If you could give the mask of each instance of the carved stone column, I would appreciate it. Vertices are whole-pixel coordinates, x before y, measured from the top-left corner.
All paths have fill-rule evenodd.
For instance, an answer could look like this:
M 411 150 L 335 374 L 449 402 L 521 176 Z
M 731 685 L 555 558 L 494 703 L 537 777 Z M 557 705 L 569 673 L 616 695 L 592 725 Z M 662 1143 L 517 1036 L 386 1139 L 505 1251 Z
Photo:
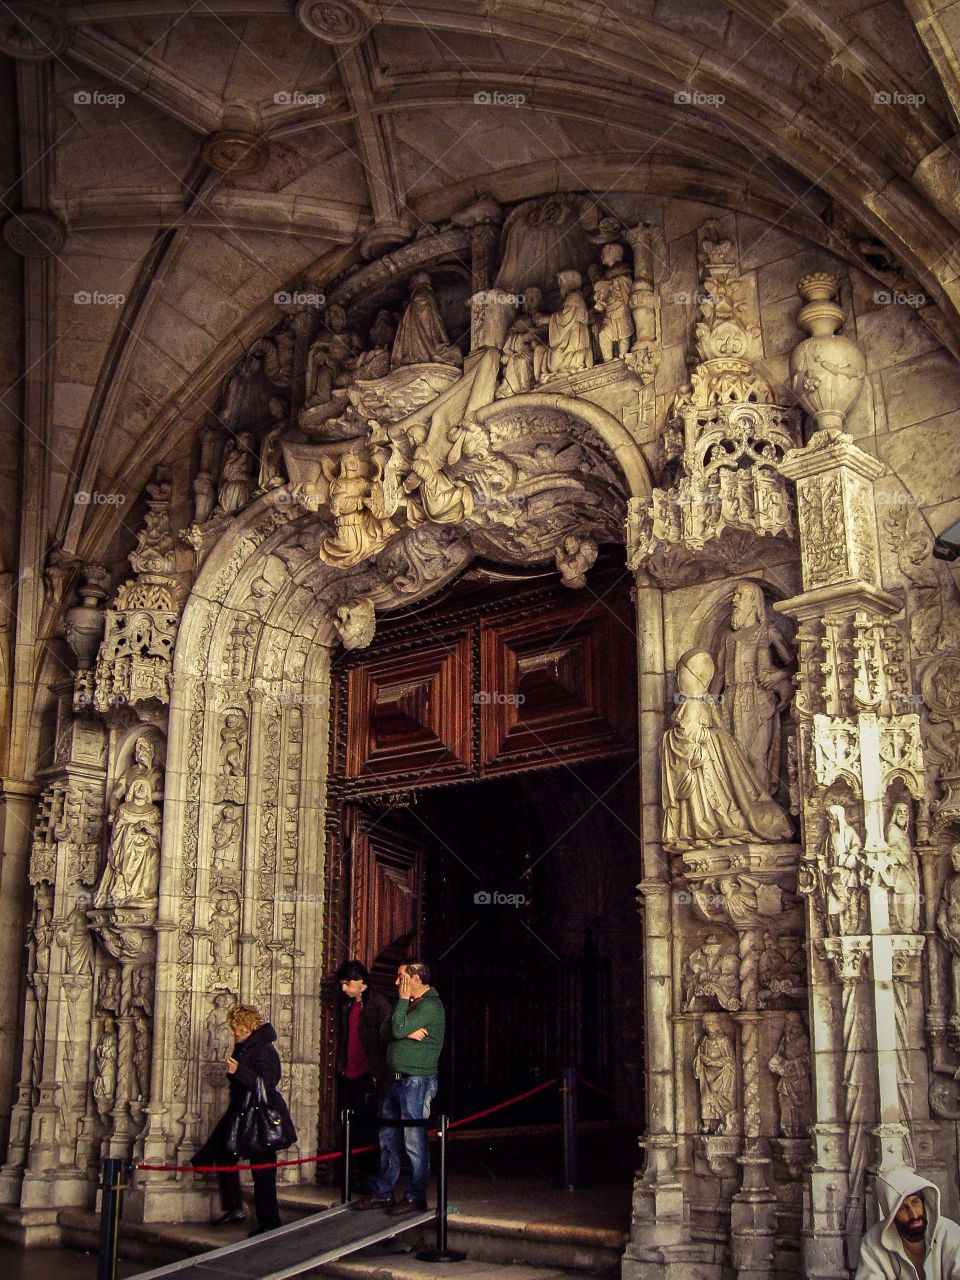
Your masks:
M 883 472 L 882 464 L 856 447 L 849 436 L 833 429 L 818 431 L 805 448 L 790 452 L 780 467 L 796 485 L 804 592 L 776 607 L 798 622 L 801 656 L 798 680 L 798 764 L 804 835 L 801 890 L 807 894 L 814 984 L 840 983 L 839 1016 L 829 1000 L 817 1003 L 811 1032 L 815 1079 L 817 1153 L 812 1170 L 805 1234 L 806 1275 L 838 1278 L 856 1263 L 863 1230 L 867 1171 L 913 1162 L 904 1034 L 904 993 L 896 990 L 905 970 L 896 957 L 924 944 L 920 934 L 902 935 L 892 926 L 885 872 L 891 858 L 884 832 L 884 803 L 895 786 L 921 804 L 926 799 L 919 719 L 912 711 L 902 636 L 890 619 L 902 605 L 881 587 L 873 483 Z

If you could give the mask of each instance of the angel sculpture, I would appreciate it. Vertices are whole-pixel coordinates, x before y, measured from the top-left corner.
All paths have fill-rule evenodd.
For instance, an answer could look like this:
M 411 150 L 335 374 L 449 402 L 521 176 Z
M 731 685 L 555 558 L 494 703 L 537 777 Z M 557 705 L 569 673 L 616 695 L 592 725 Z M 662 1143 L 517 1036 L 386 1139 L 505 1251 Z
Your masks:
M 338 465 L 326 456 L 322 460 L 322 467 L 329 484 L 328 506 L 335 525 L 335 536 L 323 540 L 319 549 L 320 556 L 328 564 L 345 568 L 358 563 L 374 552 L 396 532 L 397 528 L 389 517 L 383 514 L 382 472 L 372 479 L 367 476 L 361 458 L 355 452 L 347 452 Z
M 468 485 L 455 482 L 446 473 L 443 467 L 459 460 L 463 447 L 463 433 L 459 434 L 446 456 L 445 462 L 441 462 L 430 445 L 426 427 L 419 425 L 409 429 L 408 436 L 415 449 L 408 474 L 403 483 L 404 491 L 413 496 L 407 499 L 407 517 L 410 524 L 414 525 L 426 519 L 435 523 L 458 523 L 469 517 L 473 510 L 473 495 Z

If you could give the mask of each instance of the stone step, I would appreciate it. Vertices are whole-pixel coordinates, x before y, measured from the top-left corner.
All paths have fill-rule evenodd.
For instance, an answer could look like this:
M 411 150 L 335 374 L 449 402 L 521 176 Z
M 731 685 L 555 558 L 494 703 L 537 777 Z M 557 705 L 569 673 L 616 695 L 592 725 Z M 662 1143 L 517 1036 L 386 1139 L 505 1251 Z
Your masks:
M 312 1274 L 316 1276 L 336 1277 L 340 1280 L 437 1280 L 437 1264 L 419 1261 L 414 1254 L 406 1255 L 395 1253 L 386 1254 L 381 1250 L 369 1250 L 319 1268 Z M 473 1261 L 469 1259 L 455 1265 L 456 1280 L 497 1280 L 501 1277 L 507 1277 L 511 1280 L 585 1280 L 586 1276 L 617 1276 L 619 1269 L 607 1273 L 561 1270 L 524 1264 L 508 1264 Z

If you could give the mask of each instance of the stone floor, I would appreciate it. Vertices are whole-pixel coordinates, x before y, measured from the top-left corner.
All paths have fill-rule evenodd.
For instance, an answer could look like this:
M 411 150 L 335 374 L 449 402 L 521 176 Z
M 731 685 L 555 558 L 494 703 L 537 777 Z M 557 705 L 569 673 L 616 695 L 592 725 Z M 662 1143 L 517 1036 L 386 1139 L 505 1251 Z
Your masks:
M 96 1255 L 69 1249 L 46 1249 L 24 1250 L 8 1245 L 0 1245 L 0 1272 L 6 1280 L 50 1280 L 54 1276 L 59 1280 L 96 1280 L 97 1260 Z M 120 1261 L 117 1271 L 118 1280 L 125 1280 L 144 1270 L 143 1263 Z

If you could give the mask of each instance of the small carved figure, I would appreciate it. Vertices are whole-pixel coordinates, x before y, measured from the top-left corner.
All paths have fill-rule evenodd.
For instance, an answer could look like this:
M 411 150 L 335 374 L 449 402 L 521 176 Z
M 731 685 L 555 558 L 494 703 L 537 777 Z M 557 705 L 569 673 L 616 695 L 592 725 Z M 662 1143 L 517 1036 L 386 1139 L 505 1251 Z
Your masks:
M 102 1012 L 118 1014 L 120 1010 L 121 986 L 120 970 L 112 966 L 102 971 L 100 977 L 98 999 L 98 1007 Z
M 334 388 L 346 385 L 355 366 L 356 359 L 362 351 L 362 342 L 354 331 L 348 328 L 346 312 L 340 304 L 331 303 L 327 310 L 323 327 L 311 347 L 307 359 L 305 405 L 311 407 L 328 404 L 333 400 Z
M 210 934 L 212 958 L 215 964 L 223 966 L 234 965 L 237 961 L 237 946 L 239 931 L 239 902 L 235 894 L 227 893 L 217 899 L 213 907 L 210 924 Z
M 785 1015 L 783 1033 L 776 1053 L 769 1061 L 769 1070 L 778 1077 L 777 1088 L 780 1107 L 780 1134 L 786 1138 L 803 1138 L 810 1121 L 812 1096 L 810 1047 L 803 1020 L 798 1011 L 788 1011 Z
M 558 273 L 557 280 L 562 304 L 557 312 L 547 317 L 537 316 L 538 321 L 548 325 L 548 347 L 536 349 L 534 373 L 538 383 L 554 377 L 577 372 L 593 367 L 594 362 L 587 309 L 582 292 L 582 276 L 577 270 L 565 270 Z
M 214 849 L 212 857 L 212 866 L 214 870 L 222 871 L 226 869 L 227 863 L 235 860 L 234 852 L 239 842 L 242 824 L 242 810 L 238 804 L 228 801 L 222 804 L 219 815 L 213 824 L 213 837 Z
M 105 1016 L 95 1052 L 95 1075 L 93 1083 L 93 1097 L 101 1121 L 105 1123 L 110 1115 L 114 1102 L 117 1079 L 118 1045 L 115 1019 L 111 1016 Z
M 909 830 L 910 814 L 909 805 L 901 800 L 894 803 L 885 832 L 886 848 L 879 878 L 881 884 L 888 889 L 891 927 L 902 933 L 916 932 L 919 927 L 920 884 L 918 867 L 911 843 Z
M 846 811 L 841 804 L 833 804 L 826 808 L 827 827 L 818 853 L 818 868 L 821 896 L 824 905 L 826 929 L 829 934 L 859 934 L 863 913 L 863 886 L 861 872 L 862 843 L 855 829 L 847 823 Z
M 333 624 L 345 649 L 349 650 L 367 647 L 372 641 L 375 631 L 376 623 L 374 601 L 370 598 L 364 598 L 351 604 L 343 604 L 338 607 L 333 619 Z
M 792 654 L 776 628 L 768 621 L 762 588 L 755 582 L 741 582 L 734 591 L 729 626 L 720 644 L 714 692 L 722 691 L 722 712 L 727 728 L 746 753 L 756 778 L 769 795 L 778 787 L 780 746 L 779 719 L 792 698 L 793 688 L 790 672 L 773 664 L 772 653 L 787 666 L 792 662 Z
M 427 272 L 417 272 L 410 279 L 411 295 L 396 332 L 391 358 L 391 368 L 418 363 L 462 364 L 462 355 L 458 348 L 450 343 L 439 314 L 430 277 Z
M 409 429 L 409 438 L 415 449 L 408 473 L 403 482 L 403 491 L 414 496 L 407 499 L 407 519 L 412 526 L 426 519 L 434 523 L 459 523 L 469 517 L 473 510 L 473 495 L 468 485 L 455 482 L 448 476 L 427 444 L 427 428 L 419 425 Z
M 765 931 L 762 938 L 763 948 L 758 960 L 758 976 L 760 987 L 760 1007 L 780 996 L 797 996 L 804 988 L 804 962 L 802 942 L 799 938 L 788 934 L 775 935 L 769 931 Z
M 605 269 L 603 275 L 594 285 L 594 307 L 601 315 L 598 337 L 601 358 L 604 362 L 625 356 L 629 351 L 634 332 L 634 324 L 630 306 L 633 281 L 631 268 L 624 261 L 625 247 L 618 243 L 608 243 L 601 249 L 601 259 Z
M 236 514 L 247 505 L 252 497 L 254 484 L 252 471 L 255 458 L 253 434 L 244 431 L 228 444 L 223 458 L 218 496 L 218 507 L 226 515 Z
M 54 935 L 53 924 L 53 893 L 52 886 L 45 882 L 40 882 L 35 889 L 35 894 L 33 918 L 28 934 L 28 973 L 35 988 L 45 983 L 49 967 L 50 953 Z
M 234 1042 L 234 1038 L 226 1019 L 227 1010 L 234 1004 L 234 998 L 230 992 L 218 991 L 213 998 L 213 1008 L 206 1018 L 203 1056 L 205 1061 L 221 1064 L 229 1054 Z
M 542 308 L 542 293 L 538 288 L 532 287 L 525 291 L 523 309 L 511 324 L 503 344 L 501 356 L 501 383 L 495 396 L 499 398 L 527 393 L 533 389 L 535 381 L 534 370 L 536 352 L 545 346 L 538 330 L 542 327 L 536 319 Z
M 703 940 L 700 946 L 694 949 L 683 966 L 682 983 L 684 994 L 684 1011 L 689 1010 L 698 998 L 716 999 L 722 1008 L 729 1011 L 738 1011 L 742 1005 L 739 996 L 739 968 L 737 956 L 730 950 L 725 950 L 723 940 L 717 934 L 709 934 Z
M 246 723 L 242 714 L 234 709 L 225 714 L 223 724 L 220 731 L 220 762 L 224 773 L 231 777 L 241 777 L 243 773 L 244 743 Z
M 670 728 L 664 735 L 661 763 L 663 787 L 663 840 L 670 850 L 690 849 L 696 842 L 720 843 L 788 840 L 792 831 L 786 815 L 758 784 L 743 748 L 721 723 L 713 698 L 708 692 L 715 670 L 712 656 L 703 650 L 684 653 L 677 666 L 678 702 Z
M 75 976 L 92 975 L 93 968 L 94 950 L 87 914 L 90 903 L 89 893 L 78 889 L 75 905 L 57 931 L 56 940 L 64 951 L 64 973 Z
M 142 1010 L 145 1017 L 153 1017 L 153 967 L 148 964 L 139 967 L 132 972 L 132 1004 Z
M 735 1105 L 735 1056 L 732 1041 L 723 1031 L 720 1015 L 706 1012 L 703 1017 L 704 1035 L 698 1043 L 693 1060 L 693 1070 L 700 1089 L 700 1130 L 707 1134 L 728 1134 L 734 1130 L 737 1116 Z
M 141 1103 L 148 1097 L 149 1087 L 150 1045 L 150 1030 L 148 1020 L 139 1014 L 133 1021 L 133 1045 L 132 1062 L 136 1092 L 136 1102 Z
M 555 552 L 555 560 L 564 586 L 574 589 L 583 589 L 586 585 L 586 574 L 596 561 L 598 553 L 597 543 L 590 537 L 582 537 L 572 534 L 564 537 Z
M 342 457 L 338 468 L 325 456 L 322 461 L 323 470 L 329 481 L 328 506 L 335 525 L 335 537 L 324 539 L 319 548 L 321 557 L 328 564 L 346 568 L 367 557 L 397 530 L 390 519 L 377 515 L 372 482 L 365 473 L 361 459 L 352 451 Z
M 161 816 L 159 808 L 153 803 L 150 782 L 143 776 L 131 781 L 128 796 L 117 812 L 105 867 L 94 896 L 94 907 L 141 905 L 156 901 L 159 874 L 161 831 Z
M 951 954 L 951 1002 L 950 1025 L 954 1032 L 960 1032 L 960 843 L 955 843 L 950 850 L 951 870 L 944 884 L 936 918 L 936 926 L 941 938 Z

